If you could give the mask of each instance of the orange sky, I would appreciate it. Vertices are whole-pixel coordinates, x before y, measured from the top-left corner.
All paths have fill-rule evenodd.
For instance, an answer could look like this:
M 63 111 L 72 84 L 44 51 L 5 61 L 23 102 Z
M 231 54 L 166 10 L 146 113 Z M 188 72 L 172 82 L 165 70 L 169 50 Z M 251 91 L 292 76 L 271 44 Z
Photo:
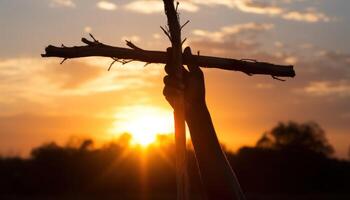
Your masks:
M 147 132 L 171 132 L 172 111 L 162 95 L 163 66 L 154 64 L 143 67 L 144 63 L 133 62 L 123 66 L 116 64 L 110 72 L 106 71 L 112 59 L 104 58 L 86 58 L 66 61 L 63 65 L 59 65 L 60 59 L 43 59 L 39 56 L 47 44 L 81 45 L 80 38 L 90 32 L 102 42 L 117 46 L 125 46 L 124 40 L 129 39 L 139 46 L 146 49 L 165 50 L 169 43 L 158 27 L 166 23 L 162 10 L 161 1 L 97 1 L 67 0 L 23 1 L 16 0 L 0 2 L 0 24 L 7 29 L 0 30 L 0 96 L 0 154 L 11 155 L 26 155 L 31 147 L 53 140 L 65 143 L 72 137 L 92 137 L 102 141 L 107 141 L 125 131 L 139 132 L 143 128 Z M 347 22 L 350 16 L 344 8 L 349 2 L 337 0 L 331 2 L 323 1 L 262 1 L 264 5 L 253 0 L 205 1 L 188 0 L 180 2 L 181 21 L 191 20 L 182 34 L 188 38 L 185 45 L 190 45 L 195 53 L 199 49 L 201 54 L 237 58 L 252 58 L 282 64 L 294 64 L 297 74 L 296 78 L 281 82 L 266 76 L 257 76 L 249 77 L 244 74 L 211 69 L 204 70 L 207 90 L 207 102 L 220 140 L 231 149 L 235 150 L 243 145 L 254 145 L 263 132 L 269 130 L 280 121 L 294 120 L 299 122 L 316 121 L 324 128 L 330 141 L 335 146 L 338 157 L 346 157 L 350 144 L 349 134 L 350 106 L 350 73 L 349 69 L 350 59 L 349 39 L 350 27 Z M 147 128 L 147 123 L 154 126 Z

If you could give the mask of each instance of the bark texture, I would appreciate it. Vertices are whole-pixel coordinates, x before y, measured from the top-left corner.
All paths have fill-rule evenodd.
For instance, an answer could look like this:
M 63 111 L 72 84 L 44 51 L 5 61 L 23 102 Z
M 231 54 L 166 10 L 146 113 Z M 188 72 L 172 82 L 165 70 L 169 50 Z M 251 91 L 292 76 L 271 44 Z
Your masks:
M 175 133 L 176 156 L 177 188 L 177 200 L 189 200 L 189 184 L 187 167 L 186 150 L 186 134 L 184 100 L 184 93 L 178 95 L 174 103 L 174 111 Z M 168 23 L 168 35 L 172 45 L 171 56 L 172 64 L 174 68 L 175 75 L 178 80 L 182 81 L 183 77 L 182 64 L 183 64 L 181 33 L 181 27 L 179 21 L 177 10 L 175 9 L 173 0 L 163 0 L 165 8 L 165 12 L 167 17 Z
M 58 47 L 50 45 L 45 50 L 45 54 L 40 55 L 43 57 L 57 57 L 69 59 L 84 57 L 91 57 L 95 56 L 116 58 L 121 59 L 127 59 L 149 63 L 167 63 L 167 56 L 166 52 L 160 51 L 152 51 L 139 49 L 134 45 L 127 45 L 136 47 L 130 48 L 115 47 L 103 44 L 104 43 L 90 41 L 84 38 L 82 40 L 87 46 L 65 47 L 67 46 Z M 234 71 L 240 71 L 250 75 L 260 74 L 281 77 L 295 77 L 295 72 L 292 65 L 279 65 L 263 62 L 258 62 L 254 60 L 241 60 L 208 56 L 191 55 L 193 57 L 188 57 L 182 56 L 183 64 L 185 65 L 191 62 L 205 68 L 215 68 Z

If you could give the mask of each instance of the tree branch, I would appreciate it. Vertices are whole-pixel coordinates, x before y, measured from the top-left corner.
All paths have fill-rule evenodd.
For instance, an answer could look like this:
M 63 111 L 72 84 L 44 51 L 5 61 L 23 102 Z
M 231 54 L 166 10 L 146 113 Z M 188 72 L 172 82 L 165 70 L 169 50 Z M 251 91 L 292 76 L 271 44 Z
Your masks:
M 175 141 L 176 150 L 177 188 L 177 200 L 189 200 L 189 184 L 187 168 L 186 147 L 186 136 L 184 100 L 184 94 L 176 96 L 174 103 Z M 168 32 L 170 35 L 172 47 L 171 54 L 171 64 L 174 69 L 174 74 L 177 79 L 181 81 L 183 80 L 183 73 L 182 69 L 183 61 L 182 51 L 181 30 L 179 19 L 177 11 L 179 3 L 177 2 L 176 9 L 174 6 L 174 0 L 163 0 L 168 23 L 169 30 Z
M 131 59 L 136 61 L 140 61 L 148 63 L 161 63 L 165 64 L 167 61 L 167 57 L 166 52 L 159 51 L 139 50 L 119 47 L 115 47 L 87 40 L 86 38 L 82 38 L 82 40 L 87 46 L 64 47 L 48 46 L 45 50 L 45 54 L 40 55 L 43 57 L 75 58 L 97 56 L 114 58 L 125 59 Z M 183 65 L 192 64 L 196 64 L 205 68 L 215 68 L 234 71 L 240 71 L 250 75 L 261 74 L 279 77 L 295 77 L 295 72 L 292 65 L 287 66 L 272 64 L 271 63 L 233 59 L 198 55 L 192 55 L 192 57 L 183 57 Z

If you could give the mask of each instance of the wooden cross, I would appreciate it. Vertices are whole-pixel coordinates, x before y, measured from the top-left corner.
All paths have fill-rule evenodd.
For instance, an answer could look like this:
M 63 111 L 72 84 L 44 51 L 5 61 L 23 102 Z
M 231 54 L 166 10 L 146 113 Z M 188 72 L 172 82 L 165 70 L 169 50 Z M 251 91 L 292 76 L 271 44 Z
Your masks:
M 285 66 L 251 60 L 240 60 L 225 58 L 221 58 L 209 56 L 202 56 L 198 55 L 184 56 L 182 52 L 182 45 L 184 41 L 181 40 L 181 30 L 187 22 L 180 27 L 179 17 L 177 12 L 178 4 L 174 7 L 174 0 L 163 0 L 165 7 L 165 11 L 168 21 L 168 28 L 161 27 L 170 40 L 172 45 L 172 65 L 176 67 L 175 72 L 178 79 L 182 81 L 182 65 L 192 64 L 208 68 L 216 68 L 235 71 L 240 71 L 245 73 L 250 76 L 256 74 L 269 75 L 278 80 L 283 80 L 277 77 L 294 77 L 295 73 L 292 66 Z M 130 48 L 113 47 L 102 43 L 97 40 L 90 34 L 92 41 L 82 37 L 82 42 L 87 45 L 81 46 L 67 47 L 63 45 L 60 47 L 49 45 L 45 50 L 45 54 L 40 55 L 43 57 L 58 57 L 63 58 L 62 64 L 66 59 L 95 56 L 110 57 L 113 61 L 108 70 L 111 68 L 114 63 L 118 61 L 124 64 L 133 61 L 139 61 L 146 62 L 146 65 L 150 63 L 167 63 L 168 55 L 166 52 L 145 50 L 138 47 L 130 41 L 125 42 Z M 189 200 L 186 160 L 186 138 L 184 110 L 184 101 L 183 94 L 178 96 L 175 102 L 174 109 L 175 134 L 176 152 L 177 186 L 177 200 Z

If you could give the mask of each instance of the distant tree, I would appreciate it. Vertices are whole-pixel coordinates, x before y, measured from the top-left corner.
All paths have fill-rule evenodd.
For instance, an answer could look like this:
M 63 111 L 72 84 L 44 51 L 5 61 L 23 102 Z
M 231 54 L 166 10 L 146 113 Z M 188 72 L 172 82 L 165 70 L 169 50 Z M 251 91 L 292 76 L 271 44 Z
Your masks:
M 334 151 L 333 147 L 329 143 L 327 139 L 326 139 L 324 130 L 315 122 L 311 122 L 299 124 L 295 122 L 290 122 L 286 123 L 280 123 L 270 131 L 264 134 L 258 141 L 256 145 L 259 148 L 263 148 L 281 150 L 294 150 L 307 151 L 322 154 L 326 156 L 332 155 Z
M 84 151 L 88 150 L 92 148 L 93 144 L 94 143 L 92 139 L 86 139 L 84 140 L 83 140 L 81 144 L 79 149 L 82 151 Z
M 61 152 L 62 150 L 62 148 L 54 142 L 49 142 L 51 143 L 44 144 L 36 148 L 32 149 L 31 154 L 32 157 L 38 159 L 36 158 L 41 158 L 52 157 L 53 154 L 54 156 L 57 152 Z

